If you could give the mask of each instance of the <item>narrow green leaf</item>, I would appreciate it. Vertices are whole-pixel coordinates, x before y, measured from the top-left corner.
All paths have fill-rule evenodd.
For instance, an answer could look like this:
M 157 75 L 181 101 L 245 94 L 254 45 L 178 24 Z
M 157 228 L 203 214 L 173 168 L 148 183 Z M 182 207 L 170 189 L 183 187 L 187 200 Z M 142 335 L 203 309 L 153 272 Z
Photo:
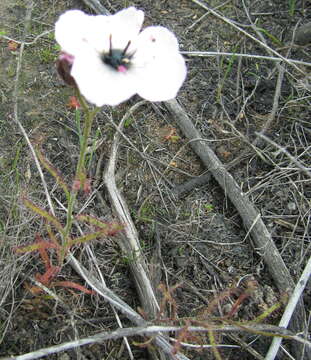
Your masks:
M 68 200 L 70 195 L 70 191 L 69 191 L 66 183 L 65 183 L 58 170 L 47 160 L 38 147 L 36 149 L 36 153 L 41 163 L 45 168 L 55 179 L 57 183 L 58 184 L 59 184 L 65 193 L 67 200 Z
M 14 251 L 19 254 L 24 253 L 30 252 L 37 251 L 40 249 L 55 248 L 56 248 L 55 244 L 47 242 L 41 242 L 39 243 L 33 243 L 29 245 L 18 247 L 15 248 Z
M 114 233 L 123 229 L 125 227 L 120 224 L 116 223 L 108 223 L 98 219 L 92 216 L 88 215 L 78 215 L 77 218 L 77 220 L 88 223 L 88 224 L 93 225 L 103 230 L 107 230 L 110 233 Z
M 212 346 L 212 351 L 216 360 L 222 360 L 222 358 L 219 351 L 217 347 L 217 344 L 215 338 L 214 333 L 210 328 L 208 331 L 208 335 L 210 343 Z
M 87 294 L 96 294 L 96 292 L 92 290 L 87 289 L 87 288 L 82 285 L 75 283 L 71 281 L 59 281 L 51 283 L 51 286 L 56 286 L 68 288 L 72 288 L 79 291 L 83 292 Z
M 74 245 L 76 245 L 93 240 L 100 237 L 107 236 L 107 234 L 106 233 L 102 231 L 98 231 L 98 232 L 91 233 L 80 237 L 78 237 L 68 241 L 65 245 L 69 248 Z
M 102 229 L 106 229 L 108 226 L 108 224 L 103 222 L 100 220 L 96 218 L 89 215 L 78 215 L 77 218 L 80 221 L 85 222 L 98 227 Z
M 296 7 L 296 0 L 289 0 L 289 13 L 291 17 L 293 17 L 295 13 Z
M 274 304 L 253 320 L 249 322 L 251 324 L 255 323 L 259 323 L 266 319 L 270 314 L 278 309 L 283 305 L 281 304 L 283 303 L 279 302 L 275 304 Z
M 269 32 L 266 30 L 262 28 L 257 28 L 258 30 L 268 37 L 271 41 L 277 45 L 282 47 L 284 46 L 282 42 L 277 38 Z
M 29 200 L 27 198 L 23 198 L 23 201 L 24 205 L 34 212 L 46 219 L 47 222 L 54 225 L 57 230 L 62 234 L 64 234 L 64 229 L 63 227 L 57 219 L 57 218 L 50 214 L 48 212 L 37 206 Z
M 83 141 L 82 137 L 83 137 L 81 126 L 81 113 L 79 109 L 76 109 L 75 112 L 75 120 L 78 131 L 79 137 L 80 147 Z
M 237 58 L 237 57 L 234 53 L 238 52 L 237 51 L 238 45 L 239 44 L 235 45 L 232 51 L 233 55 L 229 58 L 229 62 L 227 66 L 223 77 L 217 89 L 217 101 L 220 102 L 222 91 L 225 83 L 228 77 L 232 70 L 233 65 L 235 62 Z M 223 62 L 225 60 L 222 60 L 222 65 L 224 65 Z

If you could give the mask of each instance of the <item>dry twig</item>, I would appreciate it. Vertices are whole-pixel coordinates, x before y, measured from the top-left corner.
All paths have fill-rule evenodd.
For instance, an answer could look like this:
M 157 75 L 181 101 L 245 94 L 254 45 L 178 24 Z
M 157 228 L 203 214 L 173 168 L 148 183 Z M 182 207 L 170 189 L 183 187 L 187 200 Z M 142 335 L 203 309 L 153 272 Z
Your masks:
M 296 69 L 298 72 L 303 73 L 303 71 L 299 68 L 292 62 L 291 62 L 286 58 L 263 42 L 258 39 L 249 33 L 238 26 L 233 22 L 229 19 L 223 16 L 216 11 L 210 8 L 205 4 L 198 0 L 191 0 L 195 3 L 201 7 L 208 11 L 213 15 L 237 30 L 238 31 L 258 44 L 268 51 L 281 59 L 286 63 Z
M 120 236 L 121 242 L 121 247 L 124 253 L 130 260 L 130 267 L 133 273 L 136 282 L 137 288 L 144 309 L 153 319 L 155 316 L 159 309 L 147 272 L 147 268 L 140 246 L 136 229 L 129 212 L 126 203 L 116 185 L 115 176 L 115 169 L 117 157 L 117 153 L 120 139 L 120 133 L 122 130 L 124 122 L 132 113 L 146 102 L 142 101 L 132 107 L 123 117 L 118 127 L 118 130 L 115 134 L 108 163 L 104 172 L 103 178 L 110 198 L 110 201 L 120 222 L 125 226 L 124 231 L 126 236 Z
M 267 60 L 273 62 L 279 63 L 283 61 L 282 59 L 277 57 L 252 54 L 234 53 L 210 51 L 181 51 L 181 54 L 191 57 L 209 57 L 226 56 L 230 57 L 232 56 L 242 58 L 256 59 L 263 60 Z M 302 65 L 304 66 L 311 67 L 311 63 L 310 62 L 306 62 L 294 59 L 291 59 L 287 58 L 287 61 L 293 63 L 293 64 Z
M 306 266 L 300 278 L 299 279 L 291 296 L 285 310 L 280 322 L 279 325 L 281 327 L 287 328 L 288 325 L 292 317 L 294 311 L 297 305 L 307 283 L 310 279 L 311 273 L 311 257 L 310 257 Z M 281 347 L 282 338 L 278 337 L 275 337 L 272 342 L 268 352 L 264 360 L 274 360 L 278 352 L 280 345 Z
M 176 332 L 180 331 L 184 328 L 180 326 L 167 326 L 147 325 L 138 327 L 117 329 L 117 330 L 109 332 L 102 332 L 89 337 L 80 339 L 45 348 L 29 353 L 14 357 L 14 360 L 31 360 L 36 359 L 56 353 L 87 345 L 105 341 L 111 339 L 118 339 L 123 337 L 138 336 L 136 335 L 147 336 L 153 336 L 160 332 L 162 333 L 171 332 Z M 217 332 L 228 333 L 245 331 L 256 332 L 264 332 L 272 336 L 281 335 L 286 338 L 301 342 L 311 348 L 311 343 L 300 337 L 281 327 L 266 325 L 255 325 L 245 326 L 242 328 L 232 325 L 227 325 L 225 326 L 212 326 L 212 331 Z M 209 327 L 189 326 L 189 332 L 207 332 L 211 329 Z M 217 347 L 228 347 L 228 345 L 218 344 Z M 1 358 L 0 360 L 8 360 L 13 358 Z M 213 347 L 210 345 L 202 345 L 205 347 Z
M 284 148 L 279 145 L 270 139 L 266 136 L 260 133 L 256 133 L 256 135 L 263 139 L 267 142 L 275 147 L 287 156 L 293 164 L 294 163 L 307 177 L 311 178 L 311 172 L 310 170 L 311 168 L 308 168 L 303 165 L 293 156 Z

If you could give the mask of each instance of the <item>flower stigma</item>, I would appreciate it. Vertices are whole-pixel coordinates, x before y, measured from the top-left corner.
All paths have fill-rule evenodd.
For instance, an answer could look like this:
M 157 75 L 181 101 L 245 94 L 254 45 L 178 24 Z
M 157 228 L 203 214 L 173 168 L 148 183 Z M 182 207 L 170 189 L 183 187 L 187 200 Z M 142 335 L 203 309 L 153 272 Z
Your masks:
M 112 36 L 110 33 L 109 40 L 110 45 L 109 52 L 107 53 L 101 54 L 101 60 L 107 65 L 111 66 L 111 67 L 119 72 L 124 73 L 127 71 L 131 64 L 131 58 L 132 58 L 134 54 L 129 55 L 125 55 L 131 43 L 131 40 L 129 40 L 126 46 L 123 50 L 115 49 L 112 48 Z

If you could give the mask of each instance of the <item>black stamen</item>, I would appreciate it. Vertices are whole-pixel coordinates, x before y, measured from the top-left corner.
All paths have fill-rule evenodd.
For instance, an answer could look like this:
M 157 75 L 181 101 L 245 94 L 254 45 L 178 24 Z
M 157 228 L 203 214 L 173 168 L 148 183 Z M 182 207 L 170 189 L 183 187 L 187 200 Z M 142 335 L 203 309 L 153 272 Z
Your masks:
M 101 60 L 106 64 L 110 66 L 116 70 L 122 72 L 124 72 L 124 68 L 127 69 L 131 66 L 131 59 L 133 56 L 135 52 L 133 54 L 125 55 L 128 50 L 131 43 L 131 40 L 129 40 L 126 46 L 123 50 L 115 49 L 113 49 L 112 42 L 112 34 L 110 34 L 109 37 L 109 52 L 107 53 L 102 53 L 100 56 Z
M 123 51 L 122 55 L 124 56 L 126 53 L 131 43 L 131 40 L 129 40 L 124 50 Z
M 112 34 L 110 34 L 109 39 L 110 46 L 109 49 L 109 56 L 113 55 L 112 54 Z

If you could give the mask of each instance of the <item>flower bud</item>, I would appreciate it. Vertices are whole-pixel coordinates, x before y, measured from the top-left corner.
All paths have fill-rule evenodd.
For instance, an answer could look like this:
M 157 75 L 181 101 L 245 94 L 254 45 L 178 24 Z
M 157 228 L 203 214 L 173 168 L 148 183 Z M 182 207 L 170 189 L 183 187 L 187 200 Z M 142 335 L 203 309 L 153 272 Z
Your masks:
M 56 68 L 59 75 L 62 79 L 66 85 L 77 88 L 77 87 L 76 83 L 74 79 L 71 75 L 71 70 L 74 60 L 74 56 L 68 54 L 63 52 L 64 53 L 61 53 L 56 63 Z

